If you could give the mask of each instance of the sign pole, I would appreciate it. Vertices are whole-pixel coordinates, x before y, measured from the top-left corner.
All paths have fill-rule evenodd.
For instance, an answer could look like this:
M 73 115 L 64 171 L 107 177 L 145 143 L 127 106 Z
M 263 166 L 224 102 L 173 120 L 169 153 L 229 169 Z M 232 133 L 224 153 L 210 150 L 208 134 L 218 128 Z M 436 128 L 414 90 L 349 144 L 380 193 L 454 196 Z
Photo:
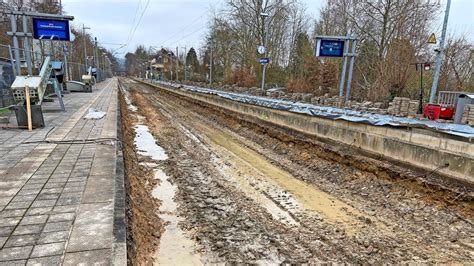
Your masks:
M 20 56 L 18 38 L 16 34 L 17 34 L 17 27 L 16 16 L 15 14 L 11 14 L 10 17 L 11 21 L 11 25 L 13 44 L 13 50 L 15 58 L 15 66 L 17 75 L 21 75 L 20 64 Z
M 356 51 L 357 41 L 358 40 L 354 39 L 352 41 L 352 47 L 351 60 L 349 70 L 349 74 L 347 82 L 347 86 L 346 101 L 350 100 L 350 95 L 352 76 L 353 70 L 355 58 Z
M 347 56 L 349 45 L 349 41 L 347 40 L 345 41 L 344 56 L 344 60 L 343 67 L 340 80 L 339 89 L 339 96 L 343 96 L 344 92 L 344 88 L 346 69 L 347 68 L 348 54 Z
M 351 86 L 352 76 L 356 54 L 357 42 L 357 37 L 353 36 L 316 36 L 316 46 L 315 57 L 328 57 L 339 58 L 343 56 L 344 60 L 339 87 L 339 96 L 344 96 L 344 85 L 346 77 L 347 68 L 347 64 L 350 56 L 349 71 L 346 88 L 346 101 L 350 99 L 350 92 Z M 351 44 L 351 53 L 349 53 L 350 46 Z
M 8 45 L 9 53 L 10 57 L 10 61 L 12 66 L 13 73 L 15 77 L 18 75 L 16 71 L 16 69 L 13 57 L 12 49 L 10 45 Z
M 27 16 L 23 14 L 22 19 L 23 33 L 25 34 L 24 41 L 24 46 L 26 58 L 27 67 L 28 75 L 32 76 L 32 62 L 30 49 L 29 45 L 28 32 L 28 27 Z

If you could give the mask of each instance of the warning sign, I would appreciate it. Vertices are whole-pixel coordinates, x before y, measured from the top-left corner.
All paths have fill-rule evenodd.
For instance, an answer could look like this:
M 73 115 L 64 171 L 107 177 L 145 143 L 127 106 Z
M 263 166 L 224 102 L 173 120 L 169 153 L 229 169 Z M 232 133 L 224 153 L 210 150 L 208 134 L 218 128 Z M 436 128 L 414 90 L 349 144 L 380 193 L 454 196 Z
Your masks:
M 435 33 L 432 33 L 429 38 L 428 41 L 429 44 L 436 44 L 437 42 L 436 36 Z

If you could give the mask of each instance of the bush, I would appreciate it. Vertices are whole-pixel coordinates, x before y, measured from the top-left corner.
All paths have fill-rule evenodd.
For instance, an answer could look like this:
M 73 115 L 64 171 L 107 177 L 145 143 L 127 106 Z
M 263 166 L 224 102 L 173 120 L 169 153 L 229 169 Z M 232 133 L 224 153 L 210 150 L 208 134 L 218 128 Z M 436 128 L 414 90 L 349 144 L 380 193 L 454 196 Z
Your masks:
M 256 81 L 257 83 L 255 76 L 247 69 L 238 69 L 240 70 L 236 70 L 233 75 L 233 84 L 236 84 L 241 87 L 252 87 L 256 86 Z
M 312 92 L 312 88 L 310 84 L 306 79 L 300 78 L 293 78 L 295 79 L 291 79 L 286 83 L 286 87 L 288 91 L 288 92 L 295 93 L 308 93 Z

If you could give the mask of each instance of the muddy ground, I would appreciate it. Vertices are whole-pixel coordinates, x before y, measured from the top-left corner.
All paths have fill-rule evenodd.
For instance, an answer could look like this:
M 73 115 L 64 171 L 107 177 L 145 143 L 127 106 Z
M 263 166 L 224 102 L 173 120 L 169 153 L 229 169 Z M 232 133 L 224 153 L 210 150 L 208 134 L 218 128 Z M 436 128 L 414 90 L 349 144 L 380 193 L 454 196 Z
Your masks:
M 127 93 L 127 102 L 122 94 L 121 108 L 124 121 L 126 166 L 129 188 L 129 245 L 130 263 L 143 264 L 160 261 L 159 249 L 171 243 L 159 240 L 166 228 L 159 200 L 152 195 L 153 187 L 161 185 L 153 176 L 152 170 L 159 166 L 176 188 L 174 200 L 178 207 L 177 216 L 181 217 L 179 227 L 193 244 L 192 256 L 198 256 L 201 263 L 235 262 L 254 263 L 306 263 L 329 262 L 372 263 L 383 262 L 468 263 L 474 261 L 473 201 L 471 188 L 440 182 L 434 174 L 421 172 L 388 162 L 362 156 L 356 150 L 320 142 L 315 139 L 256 121 L 248 120 L 226 111 L 207 106 L 153 87 L 128 80 L 122 80 L 123 90 Z M 156 141 L 167 153 L 167 160 L 150 163 L 150 158 L 138 155 L 134 143 L 134 128 L 138 123 L 148 126 Z
M 139 265 L 152 264 L 154 259 L 150 254 L 154 254 L 158 247 L 158 243 L 162 230 L 162 223 L 158 216 L 158 209 L 161 203 L 151 196 L 151 192 L 156 183 L 150 170 L 140 165 L 140 161 L 133 143 L 135 134 L 131 126 L 136 123 L 137 118 L 130 115 L 123 97 L 120 92 L 120 108 L 122 116 L 122 122 L 123 140 L 122 140 L 126 178 L 125 182 L 127 191 L 126 200 L 127 232 L 127 244 L 128 264 Z

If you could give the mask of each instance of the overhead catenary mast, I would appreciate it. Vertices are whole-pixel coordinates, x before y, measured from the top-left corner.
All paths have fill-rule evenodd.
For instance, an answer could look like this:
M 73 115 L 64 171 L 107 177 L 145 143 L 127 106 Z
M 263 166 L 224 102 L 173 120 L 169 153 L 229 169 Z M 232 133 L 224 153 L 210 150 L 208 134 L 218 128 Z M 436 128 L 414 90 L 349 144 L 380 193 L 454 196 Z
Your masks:
M 447 0 L 447 2 L 444 19 L 441 38 L 440 41 L 439 51 L 436 57 L 435 73 L 434 76 L 431 90 L 430 95 L 429 104 L 433 104 L 435 100 L 440 74 L 444 53 L 444 46 L 446 35 L 448 21 L 449 15 L 450 10 L 451 0 Z

